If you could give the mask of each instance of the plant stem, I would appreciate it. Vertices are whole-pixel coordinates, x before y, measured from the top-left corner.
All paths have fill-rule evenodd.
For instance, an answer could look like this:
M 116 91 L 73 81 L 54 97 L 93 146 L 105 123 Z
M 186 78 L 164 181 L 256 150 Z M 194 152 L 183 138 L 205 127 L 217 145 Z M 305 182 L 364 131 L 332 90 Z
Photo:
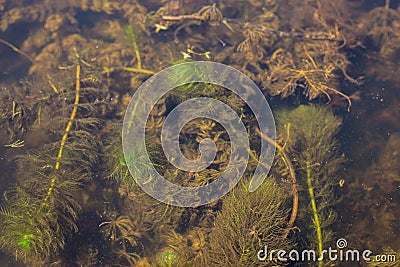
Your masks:
M 311 178 L 311 165 L 309 161 L 306 161 L 306 166 L 307 182 L 308 190 L 310 198 L 313 215 L 313 221 L 316 229 L 317 235 L 318 247 L 319 259 L 318 266 L 323 266 L 322 258 L 321 260 L 320 258 L 322 255 L 323 246 L 322 235 L 321 227 L 319 217 L 313 189 Z
M 293 202 L 292 207 L 292 211 L 290 219 L 288 223 L 288 226 L 283 237 L 284 240 L 288 235 L 294 224 L 295 220 L 297 216 L 298 208 L 298 192 L 295 171 L 293 165 L 289 157 L 285 151 L 284 152 L 284 147 L 280 146 L 278 143 L 262 133 L 261 132 L 257 127 L 256 129 L 256 133 L 262 138 L 272 145 L 276 147 L 277 150 L 281 153 L 282 157 L 282 159 L 289 170 L 292 186 Z
M 73 121 L 75 118 L 79 102 L 80 94 L 79 95 L 80 89 L 80 66 L 78 63 L 76 70 L 75 97 L 74 106 L 73 108 L 68 122 L 61 140 L 61 142 L 56 160 L 55 167 L 55 171 L 58 171 L 60 167 L 60 161 L 62 157 L 64 147 L 72 126 Z M 45 198 L 42 203 L 42 207 L 46 204 L 48 200 L 54 189 L 56 180 L 57 180 L 57 176 L 55 174 L 54 178 L 52 178 L 50 186 L 47 191 L 47 194 Z

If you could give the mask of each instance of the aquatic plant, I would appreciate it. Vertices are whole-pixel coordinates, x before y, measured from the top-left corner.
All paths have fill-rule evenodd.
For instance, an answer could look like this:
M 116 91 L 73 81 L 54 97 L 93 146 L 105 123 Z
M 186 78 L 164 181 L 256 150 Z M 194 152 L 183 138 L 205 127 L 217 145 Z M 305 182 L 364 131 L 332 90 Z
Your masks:
M 173 65 L 180 65 L 177 68 L 171 69 L 169 78 L 168 83 L 171 84 L 171 88 L 174 88 L 176 84 L 184 84 L 177 87 L 172 91 L 168 93 L 177 99 L 177 101 L 183 101 L 194 97 L 205 96 L 217 96 L 219 87 L 215 85 L 209 83 L 199 82 L 192 82 L 195 80 L 197 81 L 203 79 L 203 74 L 198 70 L 192 67 L 194 65 L 183 64 L 192 61 L 188 59 L 187 59 L 174 62 Z
M 162 249 L 156 256 L 156 262 L 155 266 L 160 267 L 176 267 L 183 266 L 181 261 L 182 261 L 181 257 L 179 254 L 179 253 L 172 249 L 166 248 L 164 249 Z
M 153 138 L 155 137 L 151 134 L 146 137 L 146 147 L 142 149 L 138 149 L 134 151 L 128 156 L 124 156 L 121 142 L 122 142 L 121 131 L 122 123 L 110 122 L 105 129 L 106 134 L 104 135 L 106 140 L 107 140 L 104 145 L 104 151 L 105 155 L 104 159 L 107 167 L 106 173 L 106 178 L 114 182 L 122 188 L 129 191 L 133 189 L 136 185 L 135 179 L 138 177 L 146 177 L 147 173 L 143 170 L 147 170 L 149 166 L 145 165 L 143 158 L 150 157 L 154 166 L 160 173 L 164 169 L 165 163 L 161 153 L 162 149 Z M 128 168 L 127 164 L 128 160 L 132 167 L 131 172 Z M 152 121 L 150 117 L 150 122 Z
M 303 93 L 310 101 L 321 95 L 325 95 L 330 100 L 332 95 L 337 94 L 343 97 L 347 100 L 349 110 L 352 103 L 350 97 L 337 90 L 335 85 L 338 79 L 337 70 L 342 70 L 344 75 L 348 76 L 345 69 L 349 63 L 345 57 L 338 50 L 337 45 L 328 42 L 310 45 L 303 45 L 296 50 L 296 55 L 281 49 L 277 49 L 272 55 L 268 61 L 270 68 L 263 82 L 273 95 L 280 95 L 282 98 L 294 94 L 300 87 L 303 91 Z M 324 59 L 318 60 L 321 56 L 319 51 L 324 51 Z M 350 77 L 347 78 L 356 84 L 360 82 Z M 325 49 L 318 49 L 321 45 Z
M 111 179 L 121 186 L 131 189 L 135 185 L 135 181 L 131 175 L 125 160 L 121 143 L 121 130 L 120 132 L 121 124 L 119 123 L 109 123 L 107 128 L 112 130 L 105 135 L 105 140 L 110 140 L 105 143 L 104 150 L 105 156 L 106 154 L 105 160 L 107 168 L 109 173 L 105 178 Z
M 23 94 L 27 93 L 27 89 L 23 85 L 19 90 L 21 91 L 21 95 L 16 95 L 12 93 L 12 88 L 4 87 L 0 88 L 0 131 L 4 136 L 0 142 L 3 145 L 7 147 L 15 147 L 15 144 L 24 139 L 25 133 L 27 132 L 23 130 L 35 121 L 35 117 L 31 114 L 30 110 L 34 108 L 32 103 L 26 103 L 23 98 Z
M 139 232 L 135 228 L 133 221 L 127 216 L 112 216 L 109 221 L 102 222 L 99 226 L 103 234 L 103 238 L 111 243 L 112 253 L 111 251 L 111 256 L 116 256 L 119 264 L 127 264 L 131 266 L 135 264 L 138 259 L 141 259 L 139 254 L 142 249 L 142 245 L 139 240 L 141 236 Z
M 150 75 L 180 58 L 198 60 L 213 60 L 227 64 L 243 71 L 263 88 L 264 93 L 283 97 L 305 95 L 300 101 L 311 101 L 320 98 L 327 101 L 336 94 L 351 102 L 345 94 L 348 81 L 359 84 L 346 73 L 351 61 L 358 62 L 361 52 L 363 60 L 374 60 L 374 64 L 364 64 L 366 71 L 380 80 L 397 81 L 399 17 L 398 2 L 387 0 L 382 8 L 366 1 L 273 1 L 218 1 L 217 5 L 203 6 L 203 2 L 177 1 L 111 1 L 105 0 L 63 1 L 18 1 L 0 0 L 0 30 L 4 35 L 0 41 L 3 55 L 10 49 L 33 62 L 30 73 L 44 74 L 42 83 L 24 81 L 20 87 L 2 86 L 0 94 L 0 137 L 1 155 L 19 154 L 17 170 L 13 177 L 19 182 L 6 192 L 0 214 L 2 250 L 19 258 L 36 258 L 36 264 L 45 264 L 60 251 L 76 229 L 76 221 L 81 208 L 77 200 L 82 187 L 91 176 L 96 165 L 96 176 L 109 178 L 118 185 L 119 201 L 126 201 L 119 207 L 121 216 L 134 215 L 129 217 L 135 229 L 140 229 L 141 236 L 152 235 L 174 245 L 177 240 L 186 240 L 185 231 L 191 232 L 196 224 L 213 225 L 216 211 L 220 209 L 220 203 L 197 209 L 177 210 L 149 199 L 135 186 L 134 177 L 146 176 L 140 164 L 141 157 L 147 156 L 144 148 L 140 148 L 129 158 L 124 158 L 120 144 L 120 123 L 111 123 L 103 127 L 97 118 L 110 119 L 110 99 L 114 98 L 113 105 L 125 108 L 116 96 L 129 95 Z M 309 144 L 306 138 L 315 138 L 316 133 L 326 134 L 325 128 L 320 128 L 314 133 L 298 137 L 300 127 L 294 120 L 281 115 L 283 119 L 276 144 L 278 151 L 272 175 L 282 180 L 282 185 L 295 203 L 295 192 L 299 191 L 299 208 L 294 204 L 284 206 L 292 209 L 292 216 L 286 219 L 284 237 L 296 239 L 305 247 L 312 243 L 317 250 L 328 241 L 332 207 L 324 207 L 332 198 L 337 176 L 334 165 L 340 161 L 316 149 L 316 154 L 310 151 L 320 143 Z M 151 156 L 155 166 L 168 180 L 188 186 L 204 185 L 216 179 L 229 161 L 229 143 L 225 132 L 217 125 L 209 120 L 201 119 L 191 122 L 182 130 L 181 149 L 187 157 L 196 157 L 199 140 L 211 137 L 217 144 L 217 155 L 211 167 L 198 173 L 187 173 L 171 168 L 161 155 L 160 141 L 156 138 L 168 112 L 181 101 L 198 96 L 208 96 L 219 99 L 226 103 L 253 125 L 254 121 L 243 102 L 223 88 L 203 83 L 191 83 L 176 89 L 158 103 L 151 115 L 146 126 L 149 137 L 147 151 L 155 152 Z M 76 65 L 65 66 L 66 59 L 76 58 L 76 51 L 70 47 L 77 47 L 86 53 L 89 60 L 80 61 L 82 74 L 76 115 L 71 118 L 77 96 L 74 80 Z M 382 165 L 390 184 L 399 179 L 394 156 L 388 154 L 391 160 Z M 387 224 L 395 219 L 390 207 L 372 215 L 378 222 L 381 214 L 388 214 Z M 184 69 L 172 75 L 171 79 L 193 77 L 193 72 Z M 117 249 L 122 263 L 127 264 L 130 251 Z M 183 237 L 174 241 L 167 236 L 172 229 Z M 112 90 L 110 95 L 98 94 L 106 84 Z M 132 176 L 127 168 L 127 162 L 137 162 Z M 87 71 L 95 61 L 102 67 L 91 73 Z M 5 63 L 8 69 L 21 71 L 20 65 Z M 309 117 L 316 110 L 312 109 L 299 116 L 312 121 Z M 13 29 L 24 28 L 24 33 L 14 37 Z M 253 146 L 259 142 L 253 134 L 250 138 Z M 255 148 L 251 165 L 258 162 Z M 55 71 L 66 75 L 47 74 L 48 69 Z M 110 79 L 108 84 L 102 81 L 103 73 Z M 99 156 L 106 167 L 97 165 Z M 365 207 L 365 214 L 371 214 L 371 207 Z M 303 231 L 293 233 L 297 226 Z M 99 138 L 98 129 L 105 135 Z M 331 149 L 326 145 L 321 145 L 322 149 Z M 180 43 L 174 43 L 178 34 Z M 160 249 L 152 242 L 155 251 Z M 152 11 L 163 4 L 159 11 Z M 306 123 L 310 129 L 316 126 Z M 14 71 L 8 71 L 11 78 Z
M 142 66 L 140 52 L 137 43 L 138 38 L 140 38 L 141 32 L 139 27 L 134 25 L 129 25 L 124 28 L 124 40 L 133 48 L 136 58 L 137 63 L 137 67 L 138 69 L 142 69 Z
M 0 247 L 20 260 L 34 264 L 44 263 L 55 259 L 73 233 L 77 231 L 76 221 L 81 208 L 76 199 L 84 183 L 91 178 L 91 169 L 98 159 L 97 149 L 99 144 L 91 132 L 98 129 L 99 121 L 96 117 L 96 106 L 90 102 L 105 95 L 101 84 L 83 78 L 90 73 L 89 67 L 82 69 L 78 59 L 73 75 L 69 72 L 69 78 L 55 83 L 45 78 L 47 82 L 45 97 L 30 100 L 35 103 L 36 110 L 30 112 L 30 116 L 36 116 L 36 122 L 41 123 L 44 110 L 48 111 L 55 107 L 59 111 L 51 115 L 44 131 L 49 140 L 35 149 L 28 150 L 27 154 L 18 156 L 16 176 L 21 179 L 13 188 L 4 194 L 4 207 L 0 214 L 0 219 L 2 226 L 0 232 Z M 33 125 L 28 125 L 28 130 L 32 130 Z M 71 76 L 74 85 L 71 90 Z M 66 74 L 61 70 L 61 77 Z M 44 89 L 40 84 L 40 92 Z M 36 88 L 31 88 L 34 93 Z
M 339 153 L 337 140 L 335 138 L 341 124 L 341 120 L 332 114 L 329 110 L 315 106 L 301 106 L 291 111 L 282 111 L 276 114 L 278 130 L 283 140 L 287 140 L 286 147 L 290 158 L 295 158 L 294 166 L 296 170 L 297 183 L 306 190 L 299 192 L 299 218 L 296 224 L 302 231 L 295 234 L 302 245 L 308 247 L 312 247 L 321 254 L 323 248 L 327 246 L 333 237 L 333 232 L 331 226 L 336 219 L 336 214 L 333 208 L 337 200 L 334 190 L 339 183 L 339 173 L 344 161 L 343 155 Z M 290 124 L 290 131 L 287 130 L 287 124 Z M 323 263 L 319 262 L 320 267 Z
M 260 187 L 253 193 L 248 192 L 248 182 L 243 181 L 228 194 L 223 200 L 223 204 L 222 211 L 218 213 L 214 227 L 209 236 L 209 243 L 204 252 L 204 260 L 208 266 L 259 266 L 260 262 L 257 256 L 257 252 L 267 246 L 271 249 L 290 249 L 293 245 L 288 239 L 284 238 L 286 221 L 288 216 L 287 201 L 288 196 L 283 188 L 276 183 L 272 177 L 268 177 Z M 273 264 L 271 261 L 267 264 Z
M 398 82 L 398 75 L 396 75 L 397 66 L 399 62 L 398 55 L 400 48 L 399 44 L 400 38 L 399 32 L 400 28 L 400 10 L 395 6 L 399 4 L 395 1 L 386 0 L 384 6 L 377 6 L 367 13 L 360 19 L 357 29 L 364 34 L 359 37 L 367 47 L 376 53 L 370 53 L 371 60 L 375 63 L 366 65 L 367 72 L 375 76 L 378 80 L 387 81 Z

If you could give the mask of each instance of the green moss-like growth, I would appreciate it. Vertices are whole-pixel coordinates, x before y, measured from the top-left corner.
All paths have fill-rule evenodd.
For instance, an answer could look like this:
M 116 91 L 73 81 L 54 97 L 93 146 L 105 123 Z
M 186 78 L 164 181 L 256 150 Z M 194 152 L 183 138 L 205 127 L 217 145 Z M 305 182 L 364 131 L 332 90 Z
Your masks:
M 157 255 L 156 258 L 156 265 L 154 266 L 161 267 L 177 267 L 182 266 L 182 258 L 175 250 L 166 248 L 166 249 L 161 250 Z
M 105 145 L 104 149 L 105 155 L 105 160 L 108 171 L 107 178 L 113 181 L 121 187 L 127 190 L 132 190 L 136 185 L 135 177 L 148 177 L 147 173 L 144 172 L 150 167 L 146 165 L 146 158 L 150 157 L 154 167 L 158 172 L 162 172 L 163 166 L 164 164 L 162 154 L 161 155 L 162 148 L 156 144 L 152 137 L 147 138 L 146 143 L 146 147 L 133 151 L 129 156 L 125 156 L 123 150 L 121 142 L 122 127 L 122 123 L 109 123 L 108 127 L 109 133 L 106 134 L 105 140 L 109 140 Z M 130 173 L 128 166 L 128 162 L 132 168 Z
M 105 89 L 100 82 L 84 79 L 96 71 L 86 65 L 84 69 L 78 65 L 70 71 L 66 70 L 55 74 L 55 82 L 49 83 L 50 75 L 41 83 L 31 85 L 32 92 L 41 92 L 43 97 L 36 95 L 30 99 L 32 109 L 29 116 L 36 117 L 37 126 L 32 124 L 27 125 L 28 132 L 39 126 L 46 140 L 34 149 L 28 149 L 26 154 L 17 156 L 17 166 L 15 174 L 18 183 L 5 193 L 3 199 L 4 207 L 0 209 L 0 248 L 17 259 L 34 266 L 44 266 L 58 260 L 58 253 L 62 250 L 68 240 L 77 229 L 77 219 L 81 208 L 77 200 L 83 184 L 91 178 L 92 168 L 98 161 L 98 149 L 101 145 L 94 135 L 99 129 L 98 111 L 93 102 L 104 97 Z
M 333 232 L 330 226 L 336 220 L 336 215 L 333 209 L 333 205 L 338 202 L 335 196 L 334 188 L 339 184 L 339 176 L 338 174 L 345 158 L 338 151 L 338 144 L 335 137 L 341 124 L 341 120 L 326 109 L 314 106 L 301 106 L 291 111 L 284 111 L 277 114 L 277 127 L 282 139 L 287 140 L 286 145 L 290 158 L 295 159 L 294 164 L 296 171 L 297 181 L 302 189 L 299 194 L 299 215 L 296 224 L 301 230 L 296 236 L 304 247 L 311 248 L 320 253 L 325 248 L 329 246 L 333 236 Z
M 257 256 L 258 251 L 262 249 L 266 246 L 270 249 L 285 249 L 290 250 L 291 244 L 288 240 L 283 238 L 286 223 L 289 212 L 286 207 L 288 194 L 275 182 L 273 178 L 269 177 L 264 182 L 255 192 L 248 192 L 248 182 L 241 182 L 224 200 L 222 212 L 218 214 L 215 223 L 215 227 L 212 231 L 209 237 L 209 247 L 205 254 L 205 261 L 208 266 L 257 266 L 274 264 L 274 262 L 268 261 L 260 261 Z
M 54 189 L 52 200 L 50 204 L 44 206 L 42 201 L 46 196 L 39 190 L 45 185 L 44 181 L 39 187 L 32 187 L 28 188 L 23 185 L 16 188 L 13 192 L 9 192 L 6 196 L 4 200 L 6 207 L 1 210 L 0 215 L 0 222 L 2 226 L 0 230 L 0 247 L 9 252 L 15 254 L 15 258 L 31 264 L 44 264 L 48 258 L 52 258 L 63 248 L 66 240 L 72 233 L 77 230 L 76 221 L 80 207 L 78 203 L 74 201 L 71 192 L 80 189 L 77 183 L 64 181 L 57 185 Z M 63 180 L 66 178 L 58 177 Z
M 107 168 L 110 171 L 106 177 L 114 181 L 118 184 L 130 190 L 135 184 L 135 182 L 129 171 L 123 152 L 121 141 L 121 124 L 117 123 L 109 123 L 108 128 L 113 130 L 108 133 L 104 139 L 110 141 L 105 144 L 104 151 L 106 158 L 105 160 Z

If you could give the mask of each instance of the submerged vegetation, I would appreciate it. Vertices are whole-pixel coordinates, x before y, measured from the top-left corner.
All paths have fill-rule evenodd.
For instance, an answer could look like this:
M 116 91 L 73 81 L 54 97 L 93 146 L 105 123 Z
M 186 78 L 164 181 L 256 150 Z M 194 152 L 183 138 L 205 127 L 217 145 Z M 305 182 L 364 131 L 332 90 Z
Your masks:
M 248 192 L 248 182 L 243 182 L 236 187 L 224 200 L 222 210 L 217 216 L 214 227 L 209 237 L 209 243 L 205 252 L 204 266 L 260 266 L 260 261 L 257 256 L 258 251 L 266 246 L 271 249 L 280 249 L 290 251 L 295 244 L 284 237 L 285 233 L 285 226 L 288 212 L 287 205 L 287 201 L 288 195 L 283 188 L 276 183 L 274 177 L 269 177 L 263 182 L 262 186 L 252 193 Z M 268 266 L 276 262 L 267 262 Z
M 365 74 L 369 80 L 384 81 L 397 88 L 400 5 L 392 1 L 333 1 L 267 0 L 201 2 L 181 0 L 156 1 L 96 0 L 74 1 L 0 1 L 0 53 L 2 57 L 0 99 L 0 147 L 1 168 L 6 169 L 0 175 L 2 198 L 0 204 L 0 249 L 13 259 L 31 266 L 49 265 L 202 266 L 267 266 L 299 264 L 301 260 L 281 261 L 276 257 L 261 262 L 256 254 L 266 246 L 272 250 L 313 249 L 320 255 L 323 249 L 335 246 L 337 225 L 342 217 L 338 204 L 343 199 L 368 215 L 369 203 L 350 199 L 346 187 L 344 147 L 351 141 L 337 139 L 337 134 L 343 124 L 339 114 L 351 112 Z M 182 102 L 197 97 L 208 97 L 220 100 L 232 108 L 247 126 L 251 158 L 241 182 L 226 197 L 201 207 L 181 208 L 161 203 L 151 198 L 136 185 L 137 178 L 152 179 L 138 162 L 148 154 L 156 170 L 170 181 L 183 186 L 202 186 L 216 180 L 226 170 L 231 154 L 230 136 L 219 122 L 200 117 L 190 121 L 180 131 L 180 146 L 182 154 L 189 159 L 198 159 L 200 142 L 208 138 L 214 141 L 217 152 L 211 166 L 198 172 L 187 172 L 176 168 L 165 158 L 159 135 L 168 114 Z M 275 104 L 284 102 L 287 108 L 275 107 L 277 138 L 272 140 L 260 133 L 254 113 L 237 95 L 217 85 L 198 82 L 181 85 L 162 97 L 153 108 L 146 122 L 146 145 L 125 159 L 121 142 L 123 116 L 133 94 L 148 77 L 167 67 L 192 60 L 210 60 L 226 64 L 244 72 L 260 87 L 264 95 Z M 358 176 L 374 176 L 373 183 L 353 183 L 350 187 L 371 199 L 380 191 L 385 197 L 385 209 L 373 209 L 373 221 L 392 234 L 398 227 L 398 200 L 395 190 L 400 180 L 398 158 L 399 134 L 393 133 L 370 168 Z M 248 186 L 258 160 L 262 138 L 277 149 L 270 175 L 255 192 L 248 192 Z M 398 100 L 391 101 L 381 118 L 398 130 Z M 191 68 L 170 76 L 170 81 L 193 77 Z M 350 233 L 356 246 L 369 245 Z M 392 248 L 386 245 L 377 249 L 395 253 L 396 244 Z M 385 240 L 375 235 L 372 239 L 382 245 Z M 319 266 L 332 264 L 327 261 L 317 261 Z M 127 162 L 135 166 L 130 172 Z M 28 75 L 26 79 L 17 83 L 18 79 Z
M 324 248 L 332 245 L 333 236 L 332 225 L 335 221 L 337 216 L 334 209 L 337 199 L 334 189 L 339 187 L 340 171 L 343 166 L 343 155 L 339 154 L 337 141 L 335 138 L 341 124 L 340 119 L 336 117 L 330 112 L 323 108 L 311 106 L 301 106 L 291 111 L 282 111 L 276 114 L 278 131 L 281 133 L 282 140 L 287 140 L 285 146 L 290 158 L 296 158 L 294 165 L 296 170 L 297 182 L 304 189 L 300 191 L 299 201 L 300 205 L 299 210 L 299 219 L 300 223 L 296 226 L 302 229 L 302 233 L 297 235 L 299 244 L 305 247 L 312 248 L 321 255 Z M 319 266 L 323 266 L 321 262 Z
M 16 258 L 28 262 L 47 262 L 56 253 L 63 249 L 66 242 L 77 229 L 76 224 L 81 207 L 76 199 L 83 184 L 91 179 L 92 168 L 98 161 L 99 155 L 97 151 L 101 145 L 90 132 L 95 131 L 101 126 L 100 119 L 96 119 L 98 106 L 93 103 L 94 98 L 102 98 L 106 93 L 101 83 L 89 81 L 85 82 L 84 75 L 90 75 L 90 69 L 81 70 L 81 62 L 77 59 L 76 67 L 72 66 L 70 70 L 60 71 L 58 80 L 63 77 L 63 83 L 49 83 L 43 88 L 38 87 L 30 89 L 44 89 L 42 98 L 34 101 L 28 100 L 33 107 L 30 111 L 32 116 L 36 117 L 35 123 L 28 126 L 30 130 L 36 127 L 42 127 L 45 138 L 50 138 L 50 143 L 44 139 L 38 148 L 30 150 L 24 155 L 17 156 L 17 168 L 16 172 L 19 182 L 13 189 L 6 192 L 3 199 L 4 207 L 1 212 L 1 222 L 0 247 L 14 254 Z M 61 112 L 53 117 L 50 111 L 56 107 Z M 24 106 L 25 102 L 14 102 L 18 105 Z M 74 70 L 76 75 L 71 75 Z M 49 79 L 42 82 L 52 81 Z M 45 116 L 47 121 L 43 122 Z

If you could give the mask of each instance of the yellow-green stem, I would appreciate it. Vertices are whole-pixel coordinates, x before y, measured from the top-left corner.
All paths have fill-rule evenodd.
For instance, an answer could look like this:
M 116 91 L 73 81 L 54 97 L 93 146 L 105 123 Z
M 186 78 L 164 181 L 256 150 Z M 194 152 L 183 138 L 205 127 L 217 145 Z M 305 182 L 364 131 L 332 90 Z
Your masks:
M 71 113 L 70 118 L 68 122 L 61 140 L 61 142 L 56 160 L 55 167 L 55 171 L 58 171 L 60 167 L 60 161 L 62 157 L 66 141 L 71 129 L 73 122 L 75 118 L 78 107 L 80 95 L 79 93 L 80 91 L 80 65 L 78 64 L 76 69 L 75 96 L 74 106 Z M 56 176 L 53 177 L 51 181 L 50 185 L 47 191 L 47 194 L 45 198 L 42 203 L 42 208 L 46 205 L 48 200 L 52 193 L 54 189 L 56 180 L 57 180 Z
M 318 257 L 321 257 L 322 255 L 323 246 L 322 235 L 321 227 L 319 217 L 316 203 L 314 194 L 314 190 L 312 185 L 311 176 L 311 166 L 310 162 L 306 161 L 306 165 L 307 167 L 306 171 L 307 177 L 307 182 L 308 190 L 310 198 L 313 215 L 313 221 L 316 229 L 318 245 Z M 318 266 L 323 266 L 322 264 L 322 260 L 319 260 Z
M 134 41 L 133 40 L 133 45 L 135 53 L 137 60 L 137 67 L 138 69 L 142 69 L 141 60 L 140 53 L 136 42 Z

